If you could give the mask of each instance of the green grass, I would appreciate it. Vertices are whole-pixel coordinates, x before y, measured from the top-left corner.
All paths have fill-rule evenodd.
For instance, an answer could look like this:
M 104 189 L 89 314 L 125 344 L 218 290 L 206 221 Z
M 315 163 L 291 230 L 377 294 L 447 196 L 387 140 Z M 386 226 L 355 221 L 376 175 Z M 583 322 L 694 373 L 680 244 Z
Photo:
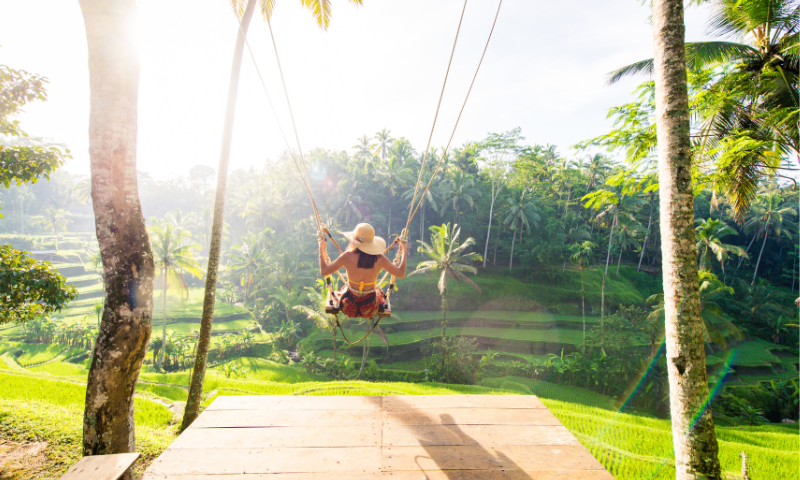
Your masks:
M 174 401 L 186 401 L 189 392 L 184 388 L 178 387 L 179 386 L 151 384 L 139 382 L 137 385 L 137 393 L 147 392 L 148 393 L 167 400 Z
M 249 319 L 235 320 L 227 322 L 215 322 L 213 325 L 213 332 L 222 332 L 239 333 L 244 329 L 248 329 L 254 326 L 254 321 Z M 167 330 L 184 335 L 192 333 L 198 332 L 200 328 L 200 318 L 198 317 L 197 322 L 183 322 L 171 324 L 167 323 Z M 162 319 L 155 319 L 153 327 L 154 334 L 161 336 Z
M 51 360 L 63 352 L 67 350 L 66 346 L 54 344 L 23 344 L 18 347 L 26 352 L 17 358 L 17 362 L 24 367 L 37 364 Z
M 554 414 L 590 451 L 611 473 L 617 480 L 651 479 L 658 480 L 675 479 L 675 472 L 670 421 L 650 417 L 621 413 L 601 408 L 546 398 L 542 400 Z M 717 427 L 720 452 L 719 456 L 725 478 L 739 478 L 741 460 L 738 453 L 745 451 L 750 459 L 755 479 L 786 479 L 798 477 L 798 433 L 794 431 L 776 431 L 760 427 L 744 430 L 740 427 Z
M 286 383 L 297 383 L 324 380 L 324 377 L 308 374 L 298 368 L 294 368 L 267 360 L 257 358 L 245 357 L 231 361 L 235 364 L 247 370 L 246 378 L 256 380 Z M 224 375 L 221 370 L 223 365 L 211 369 L 215 371 L 220 375 Z
M 576 345 L 582 344 L 583 338 L 581 330 L 565 329 L 546 329 L 542 330 L 506 328 L 501 329 L 486 327 L 449 327 L 446 332 L 450 336 L 461 336 L 482 337 L 515 341 L 543 342 Z M 390 345 L 403 345 L 415 343 L 426 339 L 441 338 L 441 328 L 431 328 L 433 329 L 397 332 L 387 334 Z M 349 339 L 358 338 L 363 334 L 363 329 L 352 329 L 346 328 L 345 333 Z M 314 339 L 331 339 L 331 333 L 316 331 L 307 338 Z M 634 344 L 646 345 L 645 338 L 637 338 Z
M 448 312 L 448 321 L 461 321 L 474 320 L 514 322 L 521 324 L 547 324 L 564 323 L 581 325 L 583 320 L 581 315 L 554 314 L 543 311 L 534 312 L 526 311 L 507 311 L 486 310 L 482 311 L 456 311 Z M 441 311 L 403 311 L 395 314 L 390 318 L 383 320 L 381 324 L 394 325 L 424 321 L 441 321 L 442 317 Z M 600 316 L 590 316 L 587 311 L 586 324 L 600 323 Z
M 481 382 L 481 385 L 489 387 L 513 390 L 525 394 L 533 394 L 543 398 L 575 403 L 588 406 L 606 409 L 614 409 L 614 401 L 608 397 L 586 389 L 564 385 L 559 385 L 539 380 L 513 376 L 487 379 Z
M 61 377 L 85 381 L 89 371 L 81 365 L 64 362 L 54 362 L 30 368 L 27 370 L 38 373 L 46 373 L 57 377 Z
M 526 281 L 498 272 L 483 272 L 471 278 L 480 286 L 482 293 L 478 294 L 473 288 L 464 282 L 452 282 L 448 288 L 451 308 L 455 310 L 472 310 L 495 309 L 522 310 L 538 306 L 574 315 L 580 313 L 581 287 L 581 272 L 573 270 L 562 272 L 558 269 L 543 269 L 533 273 L 533 277 Z M 629 266 L 623 266 L 618 276 L 615 269 L 610 269 L 606 283 L 607 305 L 619 305 L 643 304 L 649 295 L 660 292 L 660 280 Z M 399 312 L 414 310 L 437 310 L 440 304 L 436 283 L 438 279 L 435 275 L 421 275 L 408 277 L 398 282 L 399 290 L 393 298 L 393 307 Z M 603 270 L 599 267 L 585 272 L 585 281 L 587 312 L 590 304 L 599 305 Z
M 7 400 L 24 401 L 43 400 L 50 404 L 58 406 L 67 406 L 84 403 L 86 396 L 86 389 L 85 385 L 29 375 L 23 375 L 0 373 L 0 398 Z M 139 424 L 157 428 L 167 427 L 171 420 L 171 413 L 164 406 L 149 400 L 136 398 L 135 403 L 135 421 Z
M 202 313 L 202 309 L 204 292 L 204 288 L 200 287 L 189 288 L 188 298 L 178 295 L 173 292 L 168 292 L 167 297 L 167 309 L 168 317 L 178 318 L 185 317 L 195 317 L 199 319 Z M 241 307 L 236 306 L 217 301 L 214 307 L 214 312 L 215 316 L 225 316 L 240 313 L 244 311 Z M 158 290 L 154 292 L 153 301 L 156 306 L 155 310 L 160 313 L 163 292 Z M 154 311 L 156 316 L 161 314 Z

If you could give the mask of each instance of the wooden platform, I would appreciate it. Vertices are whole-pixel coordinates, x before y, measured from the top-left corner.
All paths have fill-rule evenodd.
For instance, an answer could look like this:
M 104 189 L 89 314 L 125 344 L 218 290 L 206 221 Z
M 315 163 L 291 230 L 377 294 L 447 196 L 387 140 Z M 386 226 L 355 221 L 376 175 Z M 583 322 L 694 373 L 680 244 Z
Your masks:
M 217 398 L 198 418 L 146 471 L 142 480 L 217 480 L 240 479 L 289 480 L 455 479 L 460 480 L 610 480 L 614 479 L 535 396 L 454 395 L 448 396 L 337 397 L 313 396 L 237 396 Z

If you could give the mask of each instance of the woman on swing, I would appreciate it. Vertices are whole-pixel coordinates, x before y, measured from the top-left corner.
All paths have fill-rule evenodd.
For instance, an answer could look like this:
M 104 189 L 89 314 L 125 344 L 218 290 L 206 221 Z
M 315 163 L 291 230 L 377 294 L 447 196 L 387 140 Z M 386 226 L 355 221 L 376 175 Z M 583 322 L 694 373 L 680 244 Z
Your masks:
M 329 264 L 326 260 L 326 239 L 322 236 L 319 241 L 320 253 L 319 261 L 320 273 L 324 278 L 344 267 L 347 273 L 348 283 L 337 295 L 341 298 L 340 302 L 341 312 L 351 318 L 357 317 L 371 318 L 385 308 L 385 295 L 376 284 L 380 270 L 385 269 L 389 274 L 401 279 L 405 277 L 407 258 L 405 241 L 398 242 L 402 253 L 401 265 L 397 266 L 383 254 L 387 244 L 384 239 L 376 236 L 373 227 L 365 223 L 359 223 L 353 232 L 341 232 L 350 242 L 344 253 Z

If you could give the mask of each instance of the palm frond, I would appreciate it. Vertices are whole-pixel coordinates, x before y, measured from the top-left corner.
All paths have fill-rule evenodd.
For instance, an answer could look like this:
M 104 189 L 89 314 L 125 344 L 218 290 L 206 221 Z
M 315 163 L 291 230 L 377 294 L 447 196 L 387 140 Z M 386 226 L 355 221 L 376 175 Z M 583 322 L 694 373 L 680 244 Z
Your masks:
M 606 83 L 609 85 L 616 83 L 624 77 L 636 75 L 645 72 L 649 75 L 652 75 L 654 70 L 654 64 L 653 59 L 648 59 L 637 62 L 614 71 L 610 72 Z

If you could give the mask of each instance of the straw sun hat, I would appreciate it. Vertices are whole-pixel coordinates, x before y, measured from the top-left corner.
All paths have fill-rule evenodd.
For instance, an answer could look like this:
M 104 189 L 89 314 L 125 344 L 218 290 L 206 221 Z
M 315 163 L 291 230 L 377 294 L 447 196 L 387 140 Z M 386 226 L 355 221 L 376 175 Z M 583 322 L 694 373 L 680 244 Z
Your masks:
M 356 226 L 354 230 L 350 232 L 338 232 L 347 238 L 354 245 L 360 250 L 365 253 L 373 255 L 382 255 L 386 248 L 386 242 L 382 237 L 375 236 L 375 232 L 373 227 L 366 223 L 361 223 Z

